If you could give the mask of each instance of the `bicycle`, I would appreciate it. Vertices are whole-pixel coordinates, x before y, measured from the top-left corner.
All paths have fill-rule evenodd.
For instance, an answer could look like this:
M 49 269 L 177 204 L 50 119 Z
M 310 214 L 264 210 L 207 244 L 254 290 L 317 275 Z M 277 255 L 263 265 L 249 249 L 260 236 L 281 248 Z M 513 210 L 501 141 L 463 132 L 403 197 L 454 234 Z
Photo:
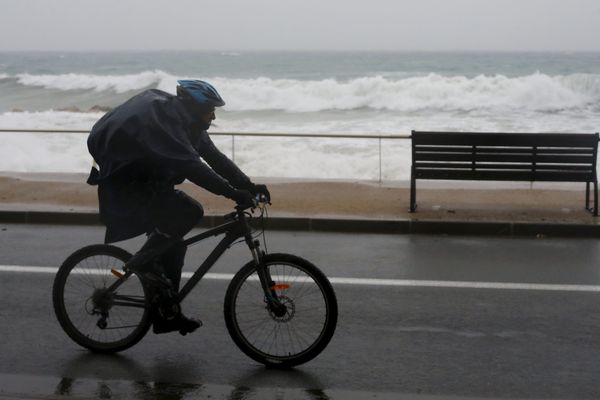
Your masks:
M 189 246 L 210 237 L 225 235 L 177 294 L 178 303 L 182 301 L 232 244 L 245 241 L 253 258 L 235 274 L 226 291 L 224 302 L 224 316 L 228 332 L 235 343 L 247 356 L 268 366 L 290 367 L 299 365 L 311 360 L 323 351 L 333 336 L 337 324 L 338 310 L 335 292 L 326 276 L 312 263 L 295 255 L 278 253 L 269 254 L 262 250 L 249 223 L 255 211 L 259 209 L 264 241 L 266 204 L 258 198 L 252 206 L 237 206 L 235 211 L 224 216 L 225 223 L 185 239 L 184 244 Z M 124 267 L 132 255 L 119 247 L 105 244 L 85 246 L 71 254 L 59 268 L 53 284 L 53 304 L 58 321 L 69 337 L 80 345 L 94 352 L 113 353 L 130 348 L 144 337 L 152 324 L 152 315 L 157 306 L 157 296 L 152 282 Z

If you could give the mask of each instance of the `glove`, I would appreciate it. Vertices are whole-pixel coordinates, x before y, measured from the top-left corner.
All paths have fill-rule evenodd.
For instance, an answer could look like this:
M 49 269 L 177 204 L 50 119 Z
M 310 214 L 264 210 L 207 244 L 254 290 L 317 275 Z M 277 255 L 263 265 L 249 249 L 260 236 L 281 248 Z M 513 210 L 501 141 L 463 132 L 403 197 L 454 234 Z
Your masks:
M 253 195 L 257 195 L 258 194 L 263 195 L 266 199 L 266 201 L 270 203 L 271 199 L 270 193 L 265 184 L 255 184 L 251 190 L 250 190 Z
M 234 190 L 230 197 L 233 200 L 239 205 L 249 206 L 254 204 L 254 197 L 249 191 L 245 190 Z

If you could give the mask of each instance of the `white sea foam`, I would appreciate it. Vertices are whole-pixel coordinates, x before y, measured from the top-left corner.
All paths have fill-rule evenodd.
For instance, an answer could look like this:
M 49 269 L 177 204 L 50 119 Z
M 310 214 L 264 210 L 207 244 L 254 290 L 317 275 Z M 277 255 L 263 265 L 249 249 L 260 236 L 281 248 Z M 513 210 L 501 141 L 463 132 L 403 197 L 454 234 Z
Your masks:
M 404 114 L 353 111 L 350 116 L 313 114 L 259 113 L 223 113 L 218 115 L 217 124 L 210 132 L 267 132 L 360 134 L 408 134 L 411 129 L 426 130 L 549 132 L 597 132 L 600 125 L 600 114 L 571 112 L 535 114 L 530 112 L 494 115 L 487 113 L 475 113 L 461 114 L 442 112 L 435 114 L 412 113 Z M 362 179 L 379 179 L 379 144 L 377 139 L 350 139 L 248 138 L 236 137 L 235 142 L 235 160 L 251 176 L 303 178 Z M 85 143 L 87 134 L 49 133 L 0 133 L 0 170 L 27 172 L 87 172 L 91 161 Z M 103 114 L 57 111 L 38 112 L 9 112 L 0 114 L 0 129 L 66 129 L 89 130 Z M 382 140 L 382 179 L 408 179 L 410 161 L 409 140 Z M 231 138 L 213 135 L 213 140 L 224 153 L 232 155 Z
M 543 74 L 512 78 L 500 75 L 468 78 L 462 76 L 448 77 L 435 74 L 425 76 L 391 80 L 381 77 L 365 77 L 343 82 L 332 79 L 316 81 L 307 81 L 261 78 L 251 80 L 215 79 L 214 83 L 229 101 L 227 107 L 231 110 L 281 110 L 289 112 L 311 112 L 327 110 L 352 110 L 366 108 L 402 112 L 429 111 L 460 111 L 525 109 L 539 111 L 550 111 L 585 107 L 600 99 L 600 76 L 583 74 L 553 77 Z
M 227 102 L 225 111 L 218 114 L 216 124 L 210 132 L 262 132 L 406 134 L 413 130 L 552 132 L 597 132 L 600 126 L 600 75 L 584 74 L 554 76 L 538 73 L 520 77 L 493 76 L 451 77 L 434 74 L 393 79 L 381 77 L 367 77 L 344 81 L 329 79 L 310 81 L 265 78 L 247 79 L 214 78 L 209 80 L 217 86 Z M 235 152 L 237 161 L 252 176 L 353 179 L 378 179 L 378 142 L 371 140 L 341 139 L 237 139 Z M 0 134 L 0 170 L 32 172 L 50 171 L 61 172 L 86 172 L 91 162 L 85 144 L 85 135 L 59 134 Z M 152 86 L 173 92 L 177 78 L 161 71 L 149 71 L 142 74 L 111 76 L 65 74 L 61 75 L 19 75 L 18 82 L 23 85 L 64 90 L 87 90 L 104 92 L 101 97 L 110 99 L 110 91 L 122 93 Z M 103 113 L 69 112 L 48 110 L 36 112 L 5 112 L 0 114 L 0 129 L 90 129 Z M 410 162 L 408 140 L 396 142 L 386 141 L 382 143 L 382 178 L 387 179 L 407 179 Z M 231 139 L 215 137 L 215 141 L 227 154 L 231 154 Z M 265 156 L 254 157 L 258 152 Z
M 48 110 L 37 112 L 8 112 L 0 114 L 0 129 L 49 129 L 58 130 L 62 129 L 73 130 L 89 130 L 98 119 L 102 117 L 103 113 L 85 113 L 61 111 Z
M 600 99 L 600 74 L 576 74 L 561 76 L 552 76 L 540 73 L 518 77 L 508 77 L 503 75 L 467 77 L 463 76 L 445 76 L 432 73 L 427 75 L 392 79 L 379 76 L 364 77 L 345 81 L 332 79 L 314 80 L 277 79 L 264 77 L 251 79 L 205 78 L 217 87 L 227 102 L 226 108 L 231 111 L 281 110 L 288 112 L 314 112 L 330 110 L 347 110 L 368 109 L 404 112 L 429 111 L 458 111 L 469 112 L 481 110 L 499 111 L 528 109 L 532 111 L 551 112 L 558 110 L 585 108 L 596 105 Z M 128 75 L 95 75 L 79 74 L 41 75 L 17 74 L 18 83 L 22 85 L 62 90 L 77 90 L 110 91 L 121 93 L 153 87 L 173 93 L 178 78 L 163 71 L 156 70 Z
M 176 78 L 159 70 L 147 71 L 138 74 L 122 75 L 101 75 L 79 74 L 72 73 L 55 75 L 43 75 L 17 74 L 18 83 L 27 86 L 38 86 L 48 89 L 71 90 L 84 89 L 82 90 L 106 91 L 111 90 L 117 93 L 123 93 L 129 91 L 133 91 L 151 87 L 162 88 L 170 88 L 175 87 L 176 82 Z
M 235 162 L 251 176 L 264 177 L 355 179 L 378 179 L 378 141 L 367 139 L 239 138 L 235 142 Z M 0 132 L 0 171 L 33 172 L 88 172 L 92 161 L 86 146 L 87 135 L 79 133 L 14 133 Z M 47 111 L 43 112 L 12 112 L 0 114 L 0 129 L 66 129 L 89 130 L 95 121 L 101 117 L 102 113 L 83 113 Z M 383 161 L 384 167 L 382 173 L 383 179 L 406 179 L 408 172 L 408 144 L 407 140 L 383 142 L 384 151 L 387 155 Z M 243 131 L 260 130 L 258 125 L 223 121 L 216 131 Z M 231 138 L 214 135 L 213 139 L 217 146 L 228 156 L 233 157 Z M 274 131 L 291 131 L 292 125 L 273 125 Z M 305 126 L 308 132 L 317 130 L 319 124 L 315 123 Z M 260 151 L 261 157 L 255 157 Z
M 235 157 L 232 152 L 231 141 L 228 137 L 214 136 L 213 141 L 222 151 L 234 160 L 245 172 L 254 177 L 275 177 L 329 179 L 361 179 L 374 180 L 379 179 L 378 148 L 377 140 L 362 139 L 290 138 L 240 138 L 236 140 Z M 79 133 L 0 133 L 2 142 L 0 153 L 0 171 L 82 173 L 89 171 L 92 161 L 86 146 L 87 135 Z M 400 140 L 386 141 L 385 149 L 390 157 L 384 160 L 382 179 L 408 179 L 408 140 Z M 255 157 L 260 151 L 261 157 Z
M 86 172 L 90 170 L 92 160 L 87 150 L 86 143 L 87 135 L 82 134 L 22 133 L 15 134 L 1 133 L 2 147 L 0 161 L 0 171 L 30 172 Z

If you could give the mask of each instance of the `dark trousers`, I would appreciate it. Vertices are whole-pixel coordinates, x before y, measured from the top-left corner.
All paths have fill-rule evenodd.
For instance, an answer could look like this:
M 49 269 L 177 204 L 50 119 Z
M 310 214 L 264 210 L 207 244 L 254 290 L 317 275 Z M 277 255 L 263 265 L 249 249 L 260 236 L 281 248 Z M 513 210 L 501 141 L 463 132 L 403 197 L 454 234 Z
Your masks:
M 203 215 L 203 209 L 201 204 L 183 192 L 178 190 L 172 189 L 156 194 L 148 204 L 148 215 L 151 229 L 149 231 L 157 230 L 164 234 L 169 235 L 175 242 L 168 250 L 159 257 L 159 262 L 163 267 L 167 276 L 178 291 L 181 278 L 181 273 L 187 248 L 183 243 L 183 236 L 189 232 L 200 220 Z
M 179 285 L 186 249 L 181 239 L 202 219 L 204 212 L 201 204 L 183 192 L 174 189 L 173 185 L 132 180 L 125 172 L 123 175 L 100 183 L 98 190 L 101 220 L 107 227 L 105 239 L 105 243 L 111 243 L 131 238 L 144 233 L 149 234 L 157 230 L 170 237 L 175 242 L 165 253 L 161 255 L 160 260 L 167 275 L 175 285 Z
M 181 238 L 186 234 L 200 221 L 203 216 L 204 212 L 201 204 L 183 192 L 172 188 L 156 194 L 150 199 L 146 213 L 148 220 L 149 232 L 157 229 L 164 234 L 176 238 Z

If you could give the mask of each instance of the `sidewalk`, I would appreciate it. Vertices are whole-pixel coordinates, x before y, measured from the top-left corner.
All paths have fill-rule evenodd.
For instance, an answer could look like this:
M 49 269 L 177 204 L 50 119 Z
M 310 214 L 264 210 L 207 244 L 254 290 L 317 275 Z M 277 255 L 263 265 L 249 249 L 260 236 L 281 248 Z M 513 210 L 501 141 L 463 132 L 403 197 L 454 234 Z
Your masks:
M 407 233 L 479 234 L 600 237 L 600 220 L 584 210 L 585 184 L 574 184 L 505 184 L 500 188 L 491 182 L 418 182 L 417 197 L 417 213 L 409 213 L 409 188 L 407 182 L 355 182 L 323 181 L 311 182 L 288 180 L 284 181 L 271 179 L 266 181 L 272 194 L 273 204 L 269 209 L 270 229 L 349 231 L 360 232 Z M 0 178 L 0 222 L 70 224 L 98 224 L 96 188 L 85 184 L 85 175 L 35 174 L 19 174 L 1 173 Z M 183 184 L 180 188 L 200 201 L 205 209 L 204 226 L 213 226 L 221 222 L 222 215 L 231 212 L 234 203 L 190 184 Z

